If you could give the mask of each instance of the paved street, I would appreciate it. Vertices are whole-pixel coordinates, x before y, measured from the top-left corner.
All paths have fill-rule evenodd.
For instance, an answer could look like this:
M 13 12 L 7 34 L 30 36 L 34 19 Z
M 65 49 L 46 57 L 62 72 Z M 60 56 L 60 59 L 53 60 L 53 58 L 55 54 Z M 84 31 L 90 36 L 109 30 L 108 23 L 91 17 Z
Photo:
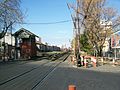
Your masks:
M 98 68 L 94 69 L 93 68 L 89 69 L 81 68 L 75 68 L 71 66 L 73 65 L 68 64 L 67 60 L 66 62 L 62 63 L 51 75 L 48 76 L 46 80 L 35 88 L 35 90 L 69 90 L 67 89 L 68 85 L 72 84 L 76 85 L 77 89 L 78 90 L 120 90 L 120 85 L 119 87 L 120 79 L 120 72 L 114 73 L 108 73 L 104 71 L 105 72 L 99 72 Z M 120 70 L 120 67 L 119 68 Z
M 36 61 L 23 63 L 21 62 L 13 64 L 14 63 L 10 64 L 4 65 L 6 66 L 1 65 L 0 70 L 0 90 L 68 90 L 68 85 L 72 84 L 76 85 L 77 89 L 78 90 L 120 90 L 120 85 L 119 87 L 120 79 L 120 67 L 113 67 L 112 69 L 112 66 L 102 66 L 95 68 L 90 68 L 86 69 L 82 67 L 76 68 L 69 62 L 70 56 L 65 62 L 61 63 L 58 62 L 60 61 L 54 61 L 50 62 L 47 60 Z M 11 64 L 11 68 L 10 66 Z

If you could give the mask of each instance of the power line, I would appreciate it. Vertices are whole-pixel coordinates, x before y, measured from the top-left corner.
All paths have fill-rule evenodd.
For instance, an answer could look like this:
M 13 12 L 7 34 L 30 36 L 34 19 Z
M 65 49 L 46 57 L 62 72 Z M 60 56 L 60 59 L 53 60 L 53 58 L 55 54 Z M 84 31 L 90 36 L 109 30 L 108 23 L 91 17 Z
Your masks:
M 65 21 L 60 21 L 52 22 L 48 22 L 42 23 L 44 22 L 32 23 L 22 23 L 18 22 L 19 24 L 23 24 L 32 25 L 30 24 L 35 25 L 39 24 L 46 25 L 53 24 L 57 24 L 70 22 L 73 20 L 63 20 Z

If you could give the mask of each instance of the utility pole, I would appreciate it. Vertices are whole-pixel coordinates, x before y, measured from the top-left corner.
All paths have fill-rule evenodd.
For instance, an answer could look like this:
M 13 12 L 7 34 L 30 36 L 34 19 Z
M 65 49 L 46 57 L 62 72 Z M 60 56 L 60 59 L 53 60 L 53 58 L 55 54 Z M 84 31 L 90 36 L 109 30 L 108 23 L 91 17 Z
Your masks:
M 79 2 L 80 1 L 76 0 L 77 5 L 76 18 L 76 22 L 77 30 L 76 28 L 77 32 L 76 36 L 77 40 L 77 44 L 76 51 L 77 49 L 76 55 L 77 65 L 78 67 L 78 61 L 80 58 L 80 23 L 79 10 Z
M 3 38 L 4 45 L 3 43 L 4 48 L 3 59 L 4 63 L 5 62 L 5 58 L 6 50 L 5 39 L 6 33 Z
M 72 7 L 75 11 L 75 16 L 72 16 L 72 13 L 71 16 L 74 26 L 73 33 L 74 31 L 73 35 L 74 33 L 73 37 L 74 35 L 74 56 L 76 59 L 76 64 L 78 67 L 78 61 L 79 57 L 78 57 L 80 53 L 81 49 L 80 51 L 80 23 L 79 10 L 80 9 L 79 6 L 79 0 L 76 0 L 76 8 L 73 6 L 69 4 L 67 4 L 70 11 L 70 7 L 71 9 Z M 70 12 L 70 13 L 71 13 L 72 12 Z

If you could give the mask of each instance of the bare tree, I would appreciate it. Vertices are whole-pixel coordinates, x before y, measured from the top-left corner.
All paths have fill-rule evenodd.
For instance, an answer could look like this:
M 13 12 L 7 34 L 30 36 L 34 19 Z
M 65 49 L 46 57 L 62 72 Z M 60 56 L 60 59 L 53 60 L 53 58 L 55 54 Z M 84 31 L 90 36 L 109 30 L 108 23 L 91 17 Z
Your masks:
M 90 44 L 94 47 L 95 47 L 96 50 L 98 55 L 101 56 L 102 56 L 102 51 L 106 38 L 110 36 L 112 33 L 114 28 L 120 24 L 120 17 L 117 17 L 117 15 L 116 10 L 115 10 L 112 8 L 111 7 L 107 8 L 105 6 L 105 0 L 77 0 L 77 2 L 79 7 L 78 8 L 74 7 L 72 7 L 74 11 L 79 13 L 80 19 L 80 23 L 84 28 L 86 34 L 89 40 Z
M 3 38 L 6 33 L 10 28 L 13 24 L 20 22 L 22 22 L 23 19 L 21 10 L 20 9 L 20 0 L 2 0 L 0 3 L 0 38 Z

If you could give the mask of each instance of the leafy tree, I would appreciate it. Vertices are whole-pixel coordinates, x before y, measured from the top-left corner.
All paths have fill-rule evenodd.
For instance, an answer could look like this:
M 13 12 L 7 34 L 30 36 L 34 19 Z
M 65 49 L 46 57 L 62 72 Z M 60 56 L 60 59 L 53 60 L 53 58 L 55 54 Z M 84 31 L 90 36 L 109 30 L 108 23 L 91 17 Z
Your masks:
M 120 25 L 120 16 L 117 15 L 116 10 L 110 7 L 105 7 L 105 1 L 107 0 L 77 0 L 77 7 L 73 6 L 72 5 L 73 10 L 79 14 L 80 25 L 81 23 L 84 28 L 85 32 L 85 33 L 89 41 L 90 45 L 92 45 L 93 49 L 95 47 L 96 50 L 98 55 L 101 56 L 102 56 L 102 51 L 105 41 L 107 37 L 111 37 L 109 36 L 113 33 L 113 29 L 119 25 Z M 105 22 L 101 23 L 103 19 L 103 21 Z
M 81 34 L 80 41 L 80 47 L 81 51 L 87 52 L 88 54 L 92 54 L 93 51 L 92 46 L 91 44 L 90 46 L 90 44 L 87 37 L 85 33 L 83 34 Z
M 77 49 L 76 51 L 77 43 L 77 38 L 75 37 L 72 39 L 71 46 L 73 48 L 74 52 L 75 55 L 77 51 Z

